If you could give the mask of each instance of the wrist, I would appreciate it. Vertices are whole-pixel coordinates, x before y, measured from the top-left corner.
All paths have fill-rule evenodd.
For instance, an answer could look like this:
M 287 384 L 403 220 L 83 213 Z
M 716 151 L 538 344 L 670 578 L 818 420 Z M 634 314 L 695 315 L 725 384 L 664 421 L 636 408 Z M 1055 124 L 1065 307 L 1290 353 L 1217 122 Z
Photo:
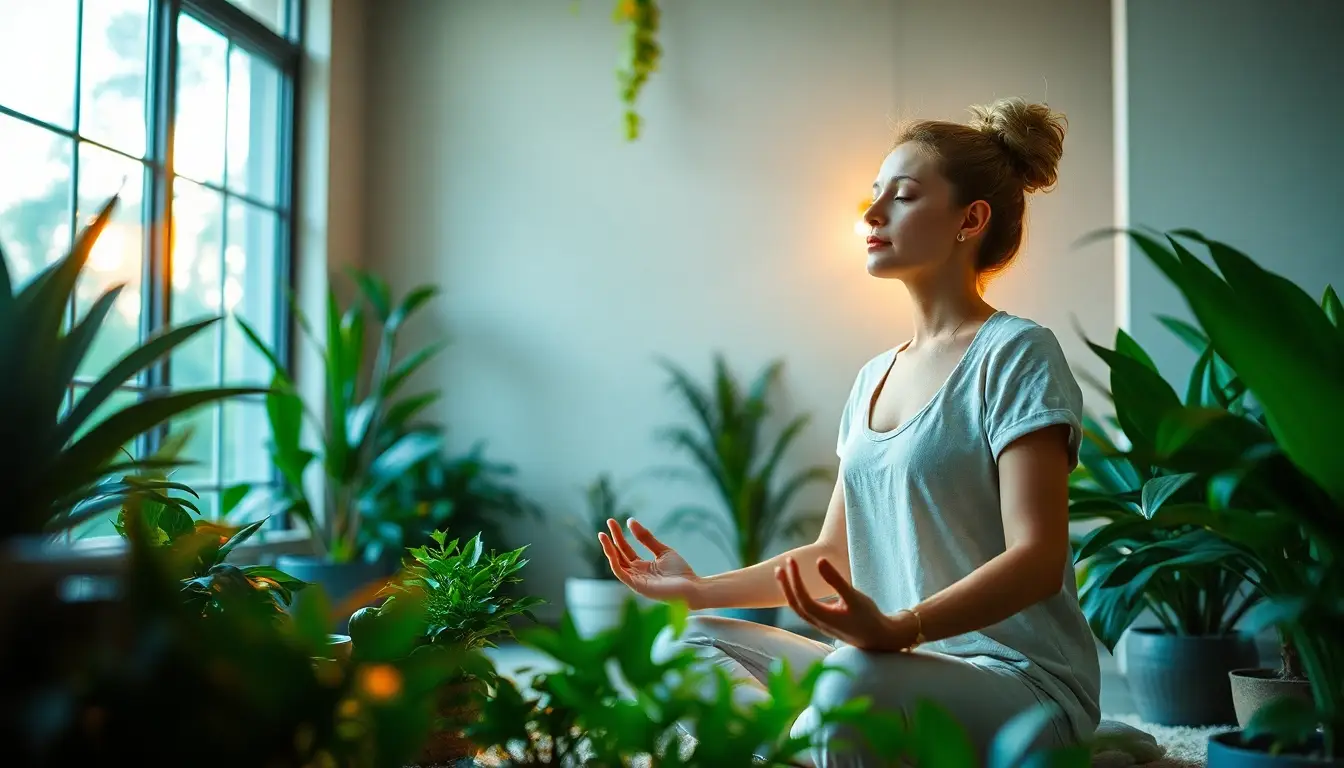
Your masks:
M 902 609 L 888 616 L 892 641 L 892 650 L 902 651 L 910 650 L 924 642 L 922 626 L 922 618 L 915 609 Z

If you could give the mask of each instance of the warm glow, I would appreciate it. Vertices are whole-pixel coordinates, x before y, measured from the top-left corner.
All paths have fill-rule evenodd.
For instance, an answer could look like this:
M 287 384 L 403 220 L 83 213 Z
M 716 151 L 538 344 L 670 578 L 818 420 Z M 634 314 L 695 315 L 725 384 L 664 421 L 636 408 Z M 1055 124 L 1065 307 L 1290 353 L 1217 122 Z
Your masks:
M 106 274 L 119 272 L 126 262 L 126 250 L 131 240 L 127 235 L 125 227 L 109 222 L 96 240 L 89 254 L 87 266 L 94 271 Z
M 862 237 L 866 236 L 870 231 L 870 227 L 864 219 L 864 214 L 872 204 L 871 198 L 860 200 L 857 206 L 857 211 L 858 217 L 855 222 L 854 229 L 856 235 Z
M 398 695 L 402 688 L 402 678 L 400 672 L 389 664 L 379 664 L 360 669 L 360 688 L 374 700 L 388 700 Z

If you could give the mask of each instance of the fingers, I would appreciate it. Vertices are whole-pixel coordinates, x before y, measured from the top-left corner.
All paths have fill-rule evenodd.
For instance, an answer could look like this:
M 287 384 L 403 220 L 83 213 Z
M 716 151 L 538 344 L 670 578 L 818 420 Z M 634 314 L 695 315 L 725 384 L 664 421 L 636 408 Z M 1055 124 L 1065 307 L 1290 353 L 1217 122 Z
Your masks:
M 599 533 L 598 537 L 603 549 L 604 553 L 613 566 L 624 568 L 628 568 L 631 564 L 631 562 L 607 533 Z
M 852 601 L 857 593 L 854 588 L 827 558 L 819 558 L 817 562 L 818 571 L 821 576 L 830 586 L 834 588 L 838 596 L 848 602 Z
M 615 545 L 618 550 L 625 559 L 627 565 L 641 559 L 639 555 L 625 538 L 618 523 L 613 519 L 607 519 L 607 525 L 609 534 Z
M 655 557 L 659 557 L 672 550 L 654 536 L 648 529 L 634 519 L 628 520 L 628 527 L 637 540 L 650 550 Z
M 830 634 L 834 632 L 816 611 L 818 607 L 802 583 L 801 576 L 796 562 L 791 557 L 786 562 L 784 567 L 776 571 L 777 578 L 780 582 L 786 599 L 792 609 L 802 618 L 810 624 Z

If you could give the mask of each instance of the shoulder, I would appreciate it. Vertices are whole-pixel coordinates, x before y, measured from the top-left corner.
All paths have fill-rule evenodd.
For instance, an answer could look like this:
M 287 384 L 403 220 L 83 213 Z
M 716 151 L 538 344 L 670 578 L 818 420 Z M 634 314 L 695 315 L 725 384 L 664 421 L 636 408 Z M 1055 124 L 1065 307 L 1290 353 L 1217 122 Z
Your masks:
M 1025 359 L 1047 359 L 1053 362 L 1064 362 L 1064 354 L 1058 339 L 1053 330 L 1031 319 L 1014 315 L 1001 311 L 995 318 L 995 324 L 987 344 L 987 355 L 991 364 L 1008 364 Z

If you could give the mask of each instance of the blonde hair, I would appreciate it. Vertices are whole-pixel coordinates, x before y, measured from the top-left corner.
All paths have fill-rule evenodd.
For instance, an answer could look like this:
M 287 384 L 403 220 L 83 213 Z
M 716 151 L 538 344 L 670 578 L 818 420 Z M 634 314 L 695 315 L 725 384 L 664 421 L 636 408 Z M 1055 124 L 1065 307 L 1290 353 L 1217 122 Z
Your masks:
M 1009 267 L 1022 242 L 1026 194 L 1054 188 L 1068 119 L 1044 105 L 1028 103 L 1019 98 L 1005 98 L 991 104 L 971 106 L 972 119 L 966 124 L 944 121 L 924 120 L 909 122 L 898 129 L 895 145 L 913 141 L 931 154 L 953 188 L 955 205 L 965 206 L 983 199 L 990 205 L 991 218 L 974 266 L 982 280 Z

